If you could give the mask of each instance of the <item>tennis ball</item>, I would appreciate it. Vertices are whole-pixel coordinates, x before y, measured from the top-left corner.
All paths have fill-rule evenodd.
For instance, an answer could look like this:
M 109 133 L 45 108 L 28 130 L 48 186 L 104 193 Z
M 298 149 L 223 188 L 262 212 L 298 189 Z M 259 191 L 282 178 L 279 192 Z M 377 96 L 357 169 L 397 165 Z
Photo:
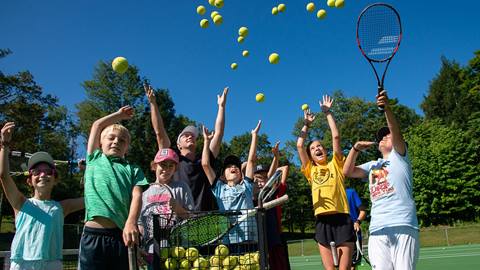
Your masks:
M 214 12 L 211 12 L 210 16 L 212 20 L 217 14 L 218 16 L 219 12 L 217 11 L 213 11 Z
M 335 7 L 338 8 L 343 8 L 344 6 L 344 0 L 335 0 Z
M 322 9 L 318 10 L 317 14 L 317 18 L 320 19 L 324 19 L 326 16 L 327 15 L 326 10 Z
M 262 93 L 257 93 L 255 98 L 257 102 L 262 103 L 260 102 L 264 102 L 265 98 L 265 95 Z
M 191 269 L 190 261 L 188 259 L 185 259 L 181 260 L 181 261 L 179 265 L 179 269 L 184 270 Z
M 249 51 L 248 50 L 244 50 L 242 53 L 242 56 L 246 57 L 249 56 Z
M 210 258 L 209 263 L 210 261 L 210 266 L 222 266 L 222 258 L 219 256 L 215 255 L 211 257 Z
M 213 19 L 213 21 L 215 25 L 219 25 L 222 24 L 223 20 L 223 17 L 221 15 L 217 14 Z
M 171 252 L 171 256 L 174 258 L 176 258 L 181 259 L 185 257 L 185 249 L 182 247 L 176 247 L 172 248 Z
M 308 3 L 306 6 L 306 10 L 309 12 L 313 12 L 315 8 L 315 4 L 312 2 Z
M 215 7 L 220 8 L 222 8 L 224 5 L 224 0 L 215 0 L 214 3 Z
M 273 7 L 271 13 L 272 11 L 272 15 L 277 15 L 278 13 L 278 8 L 277 7 Z
M 208 0 L 208 3 L 213 6 L 215 6 L 215 0 Z
M 188 248 L 185 252 L 185 254 L 186 258 L 190 261 L 193 261 L 197 259 L 199 255 L 199 251 L 195 248 L 193 247 Z
M 243 42 L 245 38 L 243 36 L 239 36 L 237 39 L 238 44 L 239 43 L 243 43 Z
M 222 270 L 222 267 L 220 266 L 210 266 L 210 268 L 208 269 L 213 270 Z
M 247 37 L 246 36 L 248 35 L 249 31 L 247 27 L 240 27 L 238 31 L 239 36 Z
M 309 106 L 308 104 L 303 104 L 301 107 L 302 110 L 305 111 L 303 110 L 308 110 Z
M 203 5 L 199 5 L 197 8 L 197 10 L 196 10 L 199 15 L 204 15 L 206 11 L 205 7 Z
M 259 252 L 255 252 L 254 254 L 253 252 L 253 258 L 255 263 L 259 263 L 260 256 Z M 308 105 L 307 106 L 308 108 Z
M 278 11 L 280 12 L 284 12 L 286 8 L 285 4 L 281 3 L 283 4 L 279 4 L 278 7 Z
M 269 56 L 269 62 L 272 64 L 277 64 L 279 61 L 279 55 L 276 53 L 271 53 Z
M 121 74 L 125 73 L 128 68 L 128 62 L 126 58 L 122 57 L 116 57 L 112 62 L 112 67 L 114 71 L 120 74 Z
M 204 269 L 208 268 L 209 264 L 209 263 L 205 258 L 201 257 L 198 257 L 193 263 L 193 268 L 198 269 Z
M 225 269 L 232 269 L 237 265 L 238 261 L 238 257 L 234 256 L 228 256 L 224 259 L 223 260 L 222 264 L 224 268 Z
M 200 22 L 201 29 L 202 28 L 207 28 L 209 24 L 209 21 L 206 19 L 202 19 Z
M 232 70 L 238 69 L 236 68 L 238 67 L 237 63 L 232 63 L 230 66 Z
M 327 5 L 330 7 L 335 7 L 335 0 L 327 0 Z
M 218 245 L 215 249 L 214 255 L 221 256 L 219 257 L 224 257 L 229 255 L 229 250 L 227 246 L 220 244 L 222 245 Z
M 177 260 L 176 260 L 173 258 L 168 258 L 166 259 L 164 264 L 166 269 L 176 269 L 178 264 Z

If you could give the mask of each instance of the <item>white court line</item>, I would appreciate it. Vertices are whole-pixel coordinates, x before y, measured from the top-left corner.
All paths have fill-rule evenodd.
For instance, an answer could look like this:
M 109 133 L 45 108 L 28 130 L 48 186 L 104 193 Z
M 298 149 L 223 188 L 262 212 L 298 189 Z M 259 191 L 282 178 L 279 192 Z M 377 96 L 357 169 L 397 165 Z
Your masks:
M 459 254 L 448 254 L 437 256 L 421 256 L 421 254 L 419 260 L 432 259 L 436 259 L 449 258 L 462 257 L 466 257 L 479 256 L 480 258 L 480 253 L 463 253 Z

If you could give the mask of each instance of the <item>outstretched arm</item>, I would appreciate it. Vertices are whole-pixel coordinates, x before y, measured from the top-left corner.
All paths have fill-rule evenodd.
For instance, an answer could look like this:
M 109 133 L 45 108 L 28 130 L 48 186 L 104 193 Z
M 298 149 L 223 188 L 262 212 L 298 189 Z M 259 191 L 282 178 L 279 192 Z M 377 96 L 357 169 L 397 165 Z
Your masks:
M 269 169 L 267 176 L 268 178 L 272 177 L 276 170 L 277 170 L 279 162 L 279 143 L 281 142 L 277 142 L 273 148 L 272 147 L 273 159 Z
M 15 183 L 10 175 L 9 164 L 9 145 L 11 141 L 13 131 L 15 126 L 14 122 L 8 122 L 1 128 L 0 149 L 0 180 L 7 199 L 13 208 L 16 215 L 21 208 L 26 199 L 24 195 L 19 191 Z
M 385 115 L 387 122 L 388 127 L 390 131 L 393 148 L 400 154 L 403 156 L 406 152 L 406 147 L 404 139 L 400 131 L 400 128 L 397 121 L 395 116 L 392 111 L 388 103 L 387 91 L 383 90 L 376 96 L 377 100 L 377 106 L 383 106 Z
M 163 148 L 168 148 L 171 146 L 171 142 L 166 131 L 158 106 L 154 90 L 149 84 L 145 83 L 144 85 L 144 89 L 148 99 L 151 110 L 150 111 L 151 121 L 155 132 L 158 148 L 159 150 Z
M 363 178 L 367 177 L 367 175 L 365 171 L 355 166 L 356 160 L 361 150 L 362 151 L 367 149 L 376 143 L 373 142 L 363 141 L 357 141 L 350 151 L 345 161 L 343 168 L 343 172 L 346 177 L 357 178 Z
M 254 169 L 256 161 L 256 151 L 258 139 L 258 133 L 260 129 L 261 125 L 261 120 L 259 120 L 257 126 L 251 132 L 252 136 L 251 143 L 248 156 L 246 170 L 245 176 L 251 179 L 253 179 L 254 173 Z
M 91 154 L 100 147 L 100 136 L 103 129 L 108 126 L 123 120 L 132 119 L 134 111 L 132 107 L 128 106 L 123 106 L 125 107 L 120 108 L 117 112 L 110 114 L 95 121 L 92 125 L 88 141 L 87 150 L 87 154 Z
M 305 149 L 304 146 L 305 140 L 308 134 L 308 130 L 313 122 L 315 118 L 315 115 L 309 109 L 305 110 L 304 111 L 304 124 L 301 130 L 300 135 L 297 140 L 297 152 L 298 152 L 302 167 L 306 166 L 308 164 L 309 160 L 307 152 L 310 149 Z
M 203 125 L 202 130 L 203 130 L 204 144 L 201 161 L 202 167 L 211 185 L 213 185 L 216 176 L 215 173 L 214 169 L 211 167 L 210 162 L 210 151 L 208 146 L 209 146 L 211 141 L 214 136 L 215 132 L 213 131 L 209 133 L 208 129 L 204 126 Z
M 335 120 L 331 111 L 331 107 L 333 103 L 333 99 L 327 95 L 323 95 L 323 102 L 320 102 L 320 106 L 322 110 L 325 114 L 327 119 L 328 124 L 332 134 L 332 147 L 334 152 L 338 157 L 342 157 L 343 153 L 340 144 L 340 134 L 337 127 Z
M 286 165 L 279 167 L 278 170 L 282 171 L 282 175 L 280 183 L 285 184 L 286 184 L 287 178 L 288 180 L 289 169 L 289 165 Z
M 223 95 L 217 96 L 218 110 L 216 119 L 215 124 L 215 133 L 213 138 L 210 143 L 209 148 L 212 153 L 213 153 L 214 157 L 217 157 L 220 151 L 221 143 L 223 138 L 225 125 L 225 111 L 226 101 L 229 87 L 225 87 L 222 94 Z

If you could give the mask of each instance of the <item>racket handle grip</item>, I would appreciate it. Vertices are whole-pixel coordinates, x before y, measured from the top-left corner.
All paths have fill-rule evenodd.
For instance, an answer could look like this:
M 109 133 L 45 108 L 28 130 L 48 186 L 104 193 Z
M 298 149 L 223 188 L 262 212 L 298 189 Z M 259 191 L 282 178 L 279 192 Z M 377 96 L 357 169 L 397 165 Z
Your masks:
M 135 246 L 129 246 L 128 249 L 128 254 L 129 266 L 129 270 L 137 270 L 137 260 L 135 252 Z
M 339 263 L 338 265 L 338 256 L 336 248 L 336 246 L 335 242 L 331 241 L 333 242 L 330 242 L 330 246 L 332 254 L 334 266 L 337 267 L 338 267 Z
M 378 88 L 377 91 L 378 89 L 378 94 L 379 94 L 384 90 L 383 86 L 379 85 L 378 84 Z M 384 112 L 384 106 L 377 106 L 378 110 L 382 113 Z
M 288 195 L 286 194 L 281 197 L 277 199 L 273 200 L 263 204 L 263 208 L 268 209 L 269 209 L 282 204 L 288 201 Z

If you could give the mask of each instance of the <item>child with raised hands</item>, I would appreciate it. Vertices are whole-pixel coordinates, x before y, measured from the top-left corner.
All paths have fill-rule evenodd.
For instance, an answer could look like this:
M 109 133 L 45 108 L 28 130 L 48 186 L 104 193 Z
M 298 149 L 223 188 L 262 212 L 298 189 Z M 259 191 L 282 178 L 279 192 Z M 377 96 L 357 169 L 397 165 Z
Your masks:
M 87 164 L 84 176 L 85 182 L 85 191 L 86 221 L 80 244 L 79 259 L 79 269 L 128 269 L 128 257 L 127 246 L 133 246 L 139 242 L 138 237 L 139 233 L 137 223 L 140 211 L 143 187 L 147 186 L 148 182 L 139 166 L 130 163 L 125 158 L 131 139 L 128 129 L 117 123 L 123 120 L 127 120 L 133 118 L 134 110 L 129 106 L 124 106 L 116 112 L 96 120 L 92 125 L 88 141 L 86 160 Z
M 344 180 L 343 167 L 345 158 L 342 153 L 340 145 L 340 135 L 335 122 L 331 109 L 333 102 L 332 98 L 325 95 L 320 103 L 321 110 L 326 117 L 332 136 L 333 158 L 328 162 L 327 150 L 320 140 L 315 139 L 308 143 L 306 148 L 303 147 L 308 133 L 308 130 L 315 119 L 315 115 L 308 110 L 304 110 L 304 124 L 297 142 L 297 149 L 301 162 L 301 169 L 311 187 L 312 200 L 316 222 L 316 227 L 315 240 L 317 241 L 324 268 L 329 270 L 334 268 L 334 261 L 331 246 L 331 242 L 335 243 L 336 249 L 339 259 L 339 269 L 350 269 L 352 255 L 353 245 L 355 238 L 353 231 L 353 225 L 349 215 L 349 209 L 344 184 Z
M 251 130 L 252 138 L 246 168 L 245 176 L 242 175 L 241 168 L 241 161 L 237 156 L 231 155 L 227 156 L 224 160 L 222 170 L 225 181 L 220 180 L 211 166 L 209 160 L 209 148 L 210 141 L 214 136 L 214 132 L 209 132 L 206 127 L 203 127 L 204 145 L 202 155 L 202 166 L 212 186 L 212 191 L 215 196 L 220 211 L 253 209 L 253 178 L 254 162 L 258 138 L 258 131 L 260 130 L 261 122 L 260 120 L 255 129 Z M 235 229 L 231 230 L 228 237 L 223 240 L 232 243 L 237 243 L 249 240 L 257 240 L 255 221 L 250 218 Z
M 83 198 L 69 199 L 58 202 L 51 199 L 52 190 L 59 180 L 53 158 L 47 152 L 36 152 L 28 159 L 28 173 L 27 184 L 33 188 L 33 197 L 27 198 L 20 192 L 10 175 L 9 162 L 9 146 L 12 141 L 12 136 L 15 126 L 14 122 L 8 122 L 1 128 L 0 153 L 0 180 L 7 199 L 13 208 L 15 216 L 15 224 L 16 232 L 11 245 L 10 269 L 50 269 L 55 270 L 63 268 L 62 263 L 63 233 L 64 217 L 71 213 L 85 208 Z

